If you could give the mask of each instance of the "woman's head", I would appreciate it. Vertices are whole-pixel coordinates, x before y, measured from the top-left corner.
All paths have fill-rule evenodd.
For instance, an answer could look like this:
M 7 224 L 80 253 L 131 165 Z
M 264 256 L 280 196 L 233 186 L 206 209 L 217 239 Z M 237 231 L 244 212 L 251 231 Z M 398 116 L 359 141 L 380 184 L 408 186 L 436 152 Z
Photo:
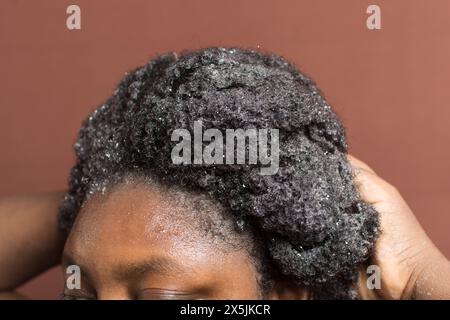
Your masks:
M 252 299 L 261 298 L 268 295 L 268 272 L 264 270 L 261 244 L 253 236 L 250 232 L 236 232 L 231 218 L 224 208 L 203 194 L 181 190 L 175 186 L 163 186 L 151 179 L 138 176 L 127 175 L 123 180 L 107 191 L 95 193 L 80 211 L 67 241 L 63 261 L 64 265 L 78 264 L 83 272 L 82 290 L 67 293 L 75 297 L 109 299 L 135 298 L 140 299 L 213 299 L 217 298 L 238 299 Z
M 343 127 L 314 84 L 281 57 L 239 49 L 211 48 L 182 55 L 167 54 L 150 61 L 147 65 L 127 74 L 111 98 L 84 122 L 75 146 L 78 161 L 71 173 L 68 193 L 61 207 L 60 226 L 70 233 L 64 253 L 79 256 L 83 271 L 97 274 L 90 284 L 96 296 L 105 296 L 101 288 L 115 283 L 111 277 L 100 280 L 99 270 L 112 276 L 113 265 L 138 263 L 163 254 L 186 267 L 159 281 L 148 279 L 147 287 L 171 290 L 160 286 L 196 279 L 210 279 L 197 286 L 209 287 L 216 295 L 204 295 L 199 298 L 253 298 L 269 296 L 278 283 L 286 282 L 298 288 L 307 287 L 318 298 L 352 298 L 357 265 L 369 257 L 378 232 L 378 220 L 375 210 L 361 200 L 352 183 L 351 171 L 346 158 L 346 143 Z M 213 128 L 223 132 L 229 129 L 277 129 L 279 133 L 279 171 L 272 175 L 260 175 L 261 164 L 202 164 L 182 165 L 174 164 L 170 155 L 175 144 L 170 137 L 175 129 L 186 129 L 193 134 L 195 121 L 201 121 L 204 130 Z M 212 289 L 211 281 L 216 281 L 216 289 Z

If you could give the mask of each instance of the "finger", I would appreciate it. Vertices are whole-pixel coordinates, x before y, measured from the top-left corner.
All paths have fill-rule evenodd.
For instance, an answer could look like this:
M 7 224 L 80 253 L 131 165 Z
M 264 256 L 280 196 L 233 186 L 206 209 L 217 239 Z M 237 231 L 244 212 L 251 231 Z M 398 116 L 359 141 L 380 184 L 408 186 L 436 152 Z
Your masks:
M 375 171 L 368 165 L 362 161 L 353 156 L 349 154 L 347 156 L 348 160 L 352 166 L 352 167 L 356 168 L 360 168 L 368 171 L 375 174 Z
M 383 179 L 372 172 L 366 170 L 366 169 L 356 170 L 353 178 L 356 186 L 363 200 L 372 204 L 374 204 L 385 201 L 389 201 L 397 192 L 395 188 Z

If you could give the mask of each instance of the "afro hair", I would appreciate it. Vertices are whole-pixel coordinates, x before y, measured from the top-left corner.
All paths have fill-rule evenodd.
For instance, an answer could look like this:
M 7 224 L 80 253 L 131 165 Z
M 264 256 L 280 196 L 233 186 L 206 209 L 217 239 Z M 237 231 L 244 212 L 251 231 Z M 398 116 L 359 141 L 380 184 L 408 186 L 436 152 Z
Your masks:
M 267 255 L 279 273 L 298 284 L 310 288 L 317 299 L 357 299 L 355 284 L 357 278 L 357 268 L 370 257 L 379 232 L 378 213 L 361 199 L 353 183 L 351 167 L 347 160 L 347 145 L 343 126 L 313 82 L 280 56 L 235 48 L 209 48 L 180 55 L 172 53 L 161 55 L 144 66 L 126 74 L 114 94 L 83 123 L 75 147 L 77 161 L 70 174 L 68 192 L 60 208 L 60 227 L 68 233 L 82 205 L 90 194 L 130 173 L 155 176 L 165 183 L 203 192 L 222 204 L 236 220 L 237 231 L 252 227 L 262 237 Z M 174 144 L 171 140 L 172 131 L 182 127 L 193 133 L 193 123 L 201 119 L 204 129 L 275 128 L 279 129 L 279 171 L 272 175 L 260 175 L 258 165 L 175 165 L 171 160 L 171 151 Z

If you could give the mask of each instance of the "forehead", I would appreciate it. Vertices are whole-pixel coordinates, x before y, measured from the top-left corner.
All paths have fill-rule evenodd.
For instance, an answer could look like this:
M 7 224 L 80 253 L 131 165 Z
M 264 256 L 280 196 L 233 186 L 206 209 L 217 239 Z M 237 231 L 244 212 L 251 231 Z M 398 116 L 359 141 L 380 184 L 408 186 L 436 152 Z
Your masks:
M 73 249 L 94 250 L 100 247 L 106 250 L 110 249 L 116 251 L 122 247 L 128 247 L 133 246 L 135 251 L 142 247 L 147 251 L 152 247 L 156 245 L 169 249 L 174 246 L 180 248 L 185 243 L 189 243 L 193 241 L 202 242 L 201 229 L 201 219 L 206 216 L 206 212 L 196 212 L 193 205 L 188 205 L 187 200 L 164 192 L 159 189 L 140 184 L 122 184 L 105 193 L 95 193 L 84 205 L 75 221 L 68 243 L 75 245 Z
M 242 270 L 249 267 L 248 253 L 244 250 L 238 250 L 223 244 L 221 239 L 216 239 L 217 232 L 230 233 L 232 228 L 232 222 L 221 218 L 216 205 L 177 192 L 163 191 L 159 189 L 137 184 L 126 184 L 115 188 L 104 194 L 95 194 L 86 203 L 76 219 L 66 244 L 65 251 L 79 263 L 90 269 L 90 273 L 107 272 L 112 271 L 116 265 L 131 264 L 155 258 L 166 258 L 183 266 L 186 270 L 191 269 L 197 271 L 219 269 L 226 265 L 225 262 L 233 264 Z

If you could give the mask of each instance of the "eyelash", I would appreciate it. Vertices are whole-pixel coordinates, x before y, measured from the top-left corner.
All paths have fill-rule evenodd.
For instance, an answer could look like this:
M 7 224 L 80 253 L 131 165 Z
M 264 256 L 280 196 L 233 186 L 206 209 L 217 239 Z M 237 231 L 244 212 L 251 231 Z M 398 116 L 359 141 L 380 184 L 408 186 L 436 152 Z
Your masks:
M 80 296 L 72 295 L 68 295 L 64 293 L 63 293 L 61 294 L 60 295 L 60 299 L 63 300 L 95 300 L 95 298 L 89 297 Z
M 199 295 L 197 294 L 181 292 L 171 290 L 157 289 L 150 290 L 143 290 L 134 298 L 137 300 L 187 300 L 187 299 L 191 300 L 195 300 L 200 299 Z M 67 294 L 63 292 L 59 295 L 61 300 L 96 300 L 96 297 L 90 296 L 88 294 L 84 295 L 81 293 L 75 295 L 73 294 Z
M 152 296 L 147 295 L 139 297 L 138 300 L 189 300 L 193 300 L 195 299 L 193 295 L 187 294 L 156 294 Z

